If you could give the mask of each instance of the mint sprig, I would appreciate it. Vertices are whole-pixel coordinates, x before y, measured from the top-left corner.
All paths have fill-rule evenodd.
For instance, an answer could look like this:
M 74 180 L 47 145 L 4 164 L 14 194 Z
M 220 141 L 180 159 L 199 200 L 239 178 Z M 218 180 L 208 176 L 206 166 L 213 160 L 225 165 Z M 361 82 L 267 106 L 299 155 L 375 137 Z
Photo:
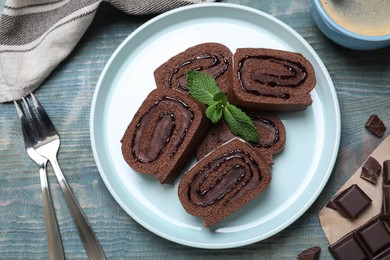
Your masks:
M 197 71 L 186 71 L 187 81 L 187 87 L 191 96 L 200 102 L 208 106 L 205 113 L 207 117 L 214 123 L 218 122 L 223 117 L 233 134 L 241 137 L 245 140 L 251 142 L 258 142 L 258 132 L 251 119 L 240 109 L 234 105 L 228 102 L 226 94 L 221 91 L 213 77 L 205 73 Z
M 186 71 L 187 81 L 187 87 L 192 97 L 200 102 L 209 106 L 215 104 L 214 97 L 217 93 L 221 92 L 216 83 L 213 77 L 207 74 L 196 71 Z
M 228 103 L 224 109 L 223 113 L 224 119 L 228 125 L 233 134 L 240 136 L 247 141 L 258 142 L 258 132 L 256 128 L 250 118 L 240 109 L 233 105 Z

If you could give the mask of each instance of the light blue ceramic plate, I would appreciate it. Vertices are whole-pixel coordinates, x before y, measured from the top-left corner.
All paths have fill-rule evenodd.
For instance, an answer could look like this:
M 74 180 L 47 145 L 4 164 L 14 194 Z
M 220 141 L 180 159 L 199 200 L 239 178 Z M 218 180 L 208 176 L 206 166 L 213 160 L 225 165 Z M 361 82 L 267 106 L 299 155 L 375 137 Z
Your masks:
M 99 80 L 92 104 L 90 126 L 92 147 L 97 166 L 103 180 L 114 198 L 129 215 L 143 226 L 161 237 L 185 245 L 202 248 L 228 248 L 241 246 L 260 241 L 273 235 L 282 230 L 302 215 L 320 194 L 332 171 L 338 151 L 340 134 L 340 116 L 338 102 L 334 87 L 330 77 L 320 58 L 305 40 L 289 27 L 273 17 L 257 10 L 237 5 L 216 3 L 188 6 L 165 13 L 149 21 L 132 33 L 116 50 L 103 70 Z M 152 176 L 141 175 L 133 171 L 122 158 L 120 140 L 128 124 L 146 96 L 155 87 L 153 71 L 168 58 L 189 47 L 199 43 L 212 41 L 224 44 L 234 52 L 237 47 L 261 47 L 282 49 L 301 53 L 311 61 L 316 72 L 318 84 L 312 94 L 314 102 L 311 107 L 302 112 L 278 114 L 287 128 L 287 140 L 284 151 L 276 157 L 272 171 L 273 177 L 270 187 L 260 196 L 212 229 L 205 229 L 199 219 L 186 213 L 179 201 L 177 194 L 178 182 L 174 185 L 162 185 Z

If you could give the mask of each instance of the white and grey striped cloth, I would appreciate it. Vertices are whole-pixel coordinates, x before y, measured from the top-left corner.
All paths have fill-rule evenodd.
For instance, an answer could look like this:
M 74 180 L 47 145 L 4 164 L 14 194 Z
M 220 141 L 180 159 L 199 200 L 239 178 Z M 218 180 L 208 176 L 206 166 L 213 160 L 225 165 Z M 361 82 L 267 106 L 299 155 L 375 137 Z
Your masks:
M 213 1 L 214 0 L 6 0 L 0 22 L 0 103 L 8 102 L 23 97 L 37 88 L 57 65 L 71 52 L 90 24 L 94 17 L 100 4 L 104 1 L 125 12 L 132 15 L 141 15 L 159 13 L 178 7 L 189 4 Z

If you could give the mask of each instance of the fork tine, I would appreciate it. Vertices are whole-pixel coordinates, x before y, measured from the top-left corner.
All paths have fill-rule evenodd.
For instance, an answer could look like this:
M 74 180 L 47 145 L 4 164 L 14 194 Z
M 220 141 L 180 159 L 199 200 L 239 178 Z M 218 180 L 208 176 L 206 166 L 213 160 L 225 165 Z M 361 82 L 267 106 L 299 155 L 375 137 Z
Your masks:
M 38 138 L 38 140 L 44 139 L 45 137 L 40 123 L 33 111 L 27 99 L 23 97 L 22 99 L 25 106 L 28 114 L 31 120 L 30 119 L 32 126 L 33 132 L 37 134 L 36 135 Z
M 33 93 L 30 93 L 34 105 L 38 112 L 40 117 L 42 120 L 42 122 L 41 122 L 45 129 L 51 134 L 57 134 L 57 132 L 53 124 L 48 115 L 39 101 L 35 96 Z
M 37 138 L 29 124 L 25 116 L 22 107 L 21 109 L 21 104 L 17 101 L 14 100 L 14 103 L 19 117 L 21 121 L 21 126 L 24 139 L 25 147 L 31 147 L 36 144 L 37 140 Z

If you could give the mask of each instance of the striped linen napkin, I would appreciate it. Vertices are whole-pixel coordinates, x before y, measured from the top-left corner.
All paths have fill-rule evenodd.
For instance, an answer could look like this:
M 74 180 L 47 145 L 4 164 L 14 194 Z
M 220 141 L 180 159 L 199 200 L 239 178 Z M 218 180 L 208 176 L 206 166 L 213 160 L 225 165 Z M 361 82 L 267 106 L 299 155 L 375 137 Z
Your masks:
M 89 26 L 93 19 L 100 4 L 104 1 L 109 3 L 122 11 L 131 15 L 142 15 L 159 13 L 185 5 L 213 1 L 213 0 L 6 0 L 0 20 L 0 103 L 8 102 L 25 96 L 36 89 L 46 78 L 55 67 L 70 53 Z

